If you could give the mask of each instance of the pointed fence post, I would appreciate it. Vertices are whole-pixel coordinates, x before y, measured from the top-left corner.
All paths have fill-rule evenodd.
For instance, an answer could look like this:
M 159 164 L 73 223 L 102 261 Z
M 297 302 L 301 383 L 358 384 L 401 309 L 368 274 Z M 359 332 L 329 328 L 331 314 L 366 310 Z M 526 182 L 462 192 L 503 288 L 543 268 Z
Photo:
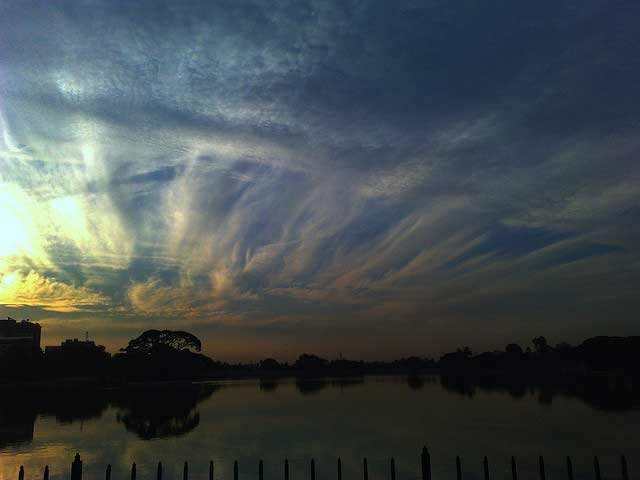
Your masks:
M 210 461 L 209 466 L 209 470 L 208 479 L 210 480 L 214 480 L 214 466 L 213 461 Z
M 568 455 L 566 458 L 567 468 L 568 480 L 574 480 L 573 474 L 573 470 L 571 458 Z
M 365 456 L 363 459 L 363 480 L 368 480 L 368 466 L 367 459 Z
M 315 480 L 315 462 L 313 458 L 311 459 L 310 468 L 311 476 L 311 480 Z
M 133 462 L 131 470 L 131 480 L 136 480 L 137 475 L 136 464 L 137 463 Z
M 43 480 L 49 480 L 49 469 L 48 465 L 46 465 L 44 471 Z
M 76 453 L 74 460 L 71 467 L 71 480 L 81 480 L 82 478 L 82 460 L 81 462 L 80 457 L 79 453 Z
M 512 480 L 516 480 L 518 479 L 516 462 L 514 456 L 512 456 L 511 459 L 511 466 L 512 476 Z
M 263 470 L 263 461 L 262 458 L 259 462 L 259 480 L 263 480 L 264 479 Z
M 183 480 L 188 480 L 188 462 L 186 461 L 184 462 L 183 473 Z
M 342 466 L 341 459 L 342 458 L 338 457 L 337 462 L 337 478 L 338 480 L 342 480 Z
M 111 466 L 112 465 L 108 464 L 106 469 L 105 476 L 105 480 L 111 480 Z
M 594 463 L 595 479 L 597 480 L 601 480 L 601 474 L 599 461 L 597 456 L 595 456 L 594 459 Z
M 489 469 L 488 460 L 486 456 L 485 456 L 483 461 L 484 479 L 485 480 L 490 480 Z
M 18 479 L 19 480 L 24 480 L 24 467 L 21 465 L 19 470 Z
M 284 469 L 284 476 L 285 480 L 289 480 L 289 464 L 288 459 L 285 458 Z
M 546 480 L 546 477 L 545 468 L 543 456 L 539 456 L 539 464 L 540 480 Z
M 456 456 L 456 466 L 457 480 L 462 480 L 462 473 L 461 464 L 461 460 L 459 456 Z
M 160 462 L 158 462 L 157 469 L 157 480 L 162 480 L 162 476 L 163 470 L 162 463 Z
M 238 464 L 237 460 L 235 461 L 234 462 L 234 480 L 238 480 Z
M 628 470 L 627 466 L 627 462 L 625 457 L 623 454 L 621 458 L 622 480 L 629 480 Z
M 390 466 L 391 480 L 396 480 L 396 476 L 395 461 L 393 457 L 391 457 L 390 464 Z
M 426 446 L 424 446 L 422 452 L 421 458 L 422 474 L 422 480 L 431 480 L 431 462 L 430 455 L 428 451 Z

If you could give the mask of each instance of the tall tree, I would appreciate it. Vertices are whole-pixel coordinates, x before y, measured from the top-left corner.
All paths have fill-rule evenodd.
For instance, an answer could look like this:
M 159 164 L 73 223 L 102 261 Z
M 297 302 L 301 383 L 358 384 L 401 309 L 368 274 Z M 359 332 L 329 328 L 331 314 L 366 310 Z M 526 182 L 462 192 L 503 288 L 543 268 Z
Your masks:
M 533 344 L 537 353 L 546 353 L 549 351 L 549 347 L 546 338 L 543 336 L 538 336 L 540 337 L 535 337 L 532 341 Z
M 177 351 L 192 349 L 199 352 L 201 349 L 201 341 L 194 335 L 188 332 L 183 331 L 159 330 L 147 330 L 138 337 L 130 341 L 127 347 L 120 350 L 129 354 L 139 353 L 144 354 L 149 354 L 160 351 L 172 350 Z

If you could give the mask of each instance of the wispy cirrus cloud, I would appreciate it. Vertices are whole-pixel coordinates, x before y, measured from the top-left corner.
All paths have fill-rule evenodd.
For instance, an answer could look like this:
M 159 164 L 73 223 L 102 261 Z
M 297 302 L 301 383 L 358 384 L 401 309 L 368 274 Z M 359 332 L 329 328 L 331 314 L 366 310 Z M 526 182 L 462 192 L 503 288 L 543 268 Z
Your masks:
M 566 324 L 577 338 L 603 331 L 615 314 L 618 331 L 635 332 L 636 296 L 625 285 L 638 281 L 640 176 L 636 127 L 640 71 L 631 60 L 640 35 L 634 21 L 640 7 L 629 0 L 614 8 L 598 0 L 584 1 L 578 12 L 570 2 L 458 4 L 443 9 L 439 2 L 397 4 L 370 0 L 363 2 L 276 2 L 270 5 L 188 1 L 179 8 L 142 2 L 126 10 L 107 2 L 58 6 L 36 2 L 0 6 L 0 212 L 7 233 L 0 234 L 0 273 L 19 276 L 21 288 L 4 294 L 5 304 L 32 305 L 31 316 L 69 297 L 63 309 L 109 308 L 105 317 L 116 331 L 130 325 L 198 325 L 204 335 L 232 326 L 256 341 L 258 329 L 272 341 L 274 352 L 290 352 L 291 327 L 298 342 L 330 330 L 335 338 L 368 325 L 381 335 L 406 331 L 407 350 L 441 351 L 463 342 L 500 342 L 499 335 L 528 336 L 535 326 L 560 332 Z M 376 355 L 379 336 L 359 339 Z
M 32 270 L 25 274 L 20 271 L 0 274 L 0 304 L 8 307 L 31 306 L 39 307 L 46 311 L 63 312 L 73 312 L 85 310 L 90 310 L 95 307 L 104 308 L 109 306 L 109 299 L 105 296 L 82 286 L 78 287 L 61 282 L 54 279 L 43 276 Z

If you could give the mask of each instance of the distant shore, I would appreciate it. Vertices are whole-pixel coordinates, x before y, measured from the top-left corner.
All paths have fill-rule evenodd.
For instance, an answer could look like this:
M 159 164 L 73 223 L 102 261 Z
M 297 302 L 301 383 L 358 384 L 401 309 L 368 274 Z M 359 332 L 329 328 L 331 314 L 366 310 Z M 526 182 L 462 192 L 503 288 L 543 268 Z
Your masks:
M 15 390 L 47 390 L 128 389 L 139 389 L 148 387 L 157 388 L 172 388 L 211 382 L 242 380 L 265 380 L 274 381 L 288 379 L 303 381 L 325 380 L 343 378 L 359 378 L 375 376 L 382 376 L 437 375 L 441 373 L 438 369 L 423 370 L 418 372 L 414 371 L 381 371 L 359 372 L 322 372 L 278 371 L 257 372 L 249 369 L 245 371 L 240 370 L 215 372 L 202 378 L 190 379 L 144 380 L 134 379 L 124 382 L 108 382 L 98 378 L 86 377 L 75 377 L 48 379 L 20 380 L 0 379 L 0 391 L 4 392 Z
M 0 392 L 15 391 L 68 391 L 83 390 L 154 389 L 175 389 L 204 383 L 240 380 L 248 380 L 276 382 L 280 380 L 294 380 L 300 382 L 358 379 L 368 377 L 413 377 L 442 376 L 465 380 L 471 382 L 491 380 L 506 383 L 565 383 L 574 383 L 580 379 L 615 378 L 627 378 L 618 372 L 602 371 L 592 372 L 588 375 L 580 374 L 563 374 L 552 377 L 526 376 L 514 377 L 511 373 L 498 371 L 468 372 L 451 371 L 439 368 L 416 370 L 402 369 L 385 369 L 365 371 L 325 372 L 314 372 L 290 370 L 284 371 L 257 371 L 253 369 L 215 372 L 202 378 L 149 380 L 135 379 L 117 382 L 90 377 L 77 377 L 25 380 L 0 379 Z
M 443 381 L 453 388 L 463 390 L 477 385 L 481 388 L 500 388 L 511 385 L 515 391 L 521 391 L 523 384 L 580 391 L 602 378 L 609 378 L 619 391 L 637 391 L 640 384 L 640 337 L 593 337 L 574 347 L 564 342 L 551 347 L 543 336 L 532 339 L 534 350 L 509 343 L 503 351 L 493 351 L 474 354 L 468 346 L 443 355 L 437 360 L 425 357 L 408 357 L 390 361 L 351 360 L 340 357 L 332 360 L 303 352 L 294 363 L 282 363 L 270 357 L 254 363 L 232 364 L 215 360 L 187 348 L 158 342 L 166 337 L 175 341 L 189 339 L 194 349 L 200 349 L 199 340 L 186 332 L 157 331 L 150 330 L 130 342 L 129 350 L 112 356 L 92 346 L 75 347 L 33 356 L 29 361 L 16 359 L 2 363 L 5 369 L 0 371 L 0 390 L 39 390 L 60 391 L 155 387 L 162 386 L 173 388 L 198 382 L 253 379 L 273 384 L 281 378 L 297 378 L 301 384 L 310 379 L 351 378 L 376 375 L 408 376 L 415 379 L 420 376 L 440 374 Z M 152 348 L 146 348 L 151 340 L 157 344 Z M 598 385 L 600 391 L 607 392 L 608 388 Z

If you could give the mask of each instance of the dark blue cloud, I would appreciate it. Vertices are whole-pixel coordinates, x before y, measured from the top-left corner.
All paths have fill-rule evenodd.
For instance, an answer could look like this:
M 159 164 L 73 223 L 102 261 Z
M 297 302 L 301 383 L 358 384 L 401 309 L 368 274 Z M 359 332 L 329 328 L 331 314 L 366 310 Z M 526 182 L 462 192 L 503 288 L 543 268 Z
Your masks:
M 248 329 L 297 327 L 300 339 L 324 325 L 346 332 L 365 324 L 382 334 L 410 328 L 434 349 L 453 342 L 486 341 L 497 331 L 528 335 L 532 324 L 558 331 L 563 317 L 577 337 L 601 331 L 614 310 L 622 327 L 635 332 L 636 296 L 625 285 L 639 280 L 637 205 L 640 200 L 637 137 L 640 71 L 635 52 L 640 41 L 640 4 L 631 0 L 442 2 L 436 1 L 282 1 L 269 2 L 119 2 L 5 3 L 0 6 L 0 177 L 7 193 L 40 214 L 23 229 L 36 239 L 30 249 L 5 253 L 0 265 L 5 271 L 37 271 L 70 284 L 99 291 L 111 299 L 102 314 L 122 313 L 133 322 L 167 322 L 178 317 L 200 328 L 222 324 Z M 478 321 L 486 322 L 486 335 L 470 335 Z
M 180 166 L 167 166 L 156 170 L 134 175 L 116 182 L 116 183 L 129 184 L 135 184 L 153 182 L 169 182 L 175 179 L 185 169 Z

